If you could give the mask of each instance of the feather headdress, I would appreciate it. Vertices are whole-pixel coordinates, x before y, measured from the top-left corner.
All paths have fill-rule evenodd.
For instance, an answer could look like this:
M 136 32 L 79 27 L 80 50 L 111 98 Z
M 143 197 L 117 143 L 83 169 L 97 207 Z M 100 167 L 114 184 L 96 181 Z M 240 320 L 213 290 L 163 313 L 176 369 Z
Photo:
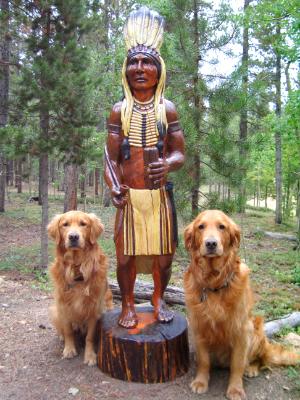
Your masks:
M 158 59 L 159 57 L 159 51 L 163 41 L 164 23 L 164 19 L 155 11 L 151 10 L 145 6 L 144 6 L 139 9 L 131 12 L 126 22 L 124 29 L 124 38 L 129 57 L 137 53 L 147 53 Z

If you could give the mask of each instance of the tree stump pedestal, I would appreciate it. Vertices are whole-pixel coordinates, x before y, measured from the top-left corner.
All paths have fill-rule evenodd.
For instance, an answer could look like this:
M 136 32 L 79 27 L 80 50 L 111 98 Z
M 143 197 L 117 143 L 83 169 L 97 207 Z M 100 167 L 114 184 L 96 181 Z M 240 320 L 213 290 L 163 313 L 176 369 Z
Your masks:
M 127 329 L 123 328 L 118 325 L 118 320 L 121 310 L 117 309 L 104 314 L 100 322 L 99 329 L 98 367 L 104 372 L 117 379 L 128 381 L 144 383 L 160 383 L 173 380 L 177 377 L 182 375 L 188 371 L 189 363 L 189 353 L 187 327 L 186 318 L 179 313 L 175 313 L 173 321 L 166 323 L 158 323 L 154 316 L 153 307 L 149 306 L 136 306 L 139 323 L 134 329 Z

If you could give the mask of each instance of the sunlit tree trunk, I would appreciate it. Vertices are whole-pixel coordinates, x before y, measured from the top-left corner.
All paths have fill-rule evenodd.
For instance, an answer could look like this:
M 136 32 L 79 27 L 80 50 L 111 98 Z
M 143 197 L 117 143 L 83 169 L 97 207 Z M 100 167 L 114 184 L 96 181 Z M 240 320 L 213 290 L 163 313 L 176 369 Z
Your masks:
M 281 56 L 279 52 L 280 51 L 276 51 L 276 71 L 275 76 L 276 98 L 276 110 L 275 110 L 278 121 L 276 130 L 275 135 L 275 170 L 276 192 L 276 204 L 275 219 L 275 223 L 280 224 L 282 223 L 282 153 L 281 134 L 279 126 L 279 120 L 281 116 Z M 277 22 L 276 29 L 276 33 L 277 37 L 280 37 L 281 31 L 279 22 Z
M 1 61 L 0 66 L 0 128 L 6 126 L 8 121 L 8 113 L 9 107 L 8 103 L 9 97 L 9 52 L 10 46 L 9 23 L 9 0 L 0 0 L 0 11 L 2 15 L 1 21 L 0 34 L 0 57 Z M 4 153 L 0 147 L 0 212 L 5 212 L 5 199 L 6 177 L 6 162 Z
M 244 99 L 243 105 L 241 109 L 240 117 L 239 136 L 239 169 L 240 167 L 239 176 L 239 198 L 238 203 L 240 212 L 245 212 L 246 200 L 246 185 L 245 187 L 246 179 L 246 160 L 247 156 L 246 151 L 246 145 L 248 133 L 248 127 L 247 123 L 248 117 L 248 74 L 249 52 L 249 34 L 248 23 L 245 17 L 245 20 L 243 30 L 243 42 L 242 65 L 242 87 Z M 251 0 L 244 0 L 244 18 L 246 15 L 247 9 Z
M 78 176 L 77 165 L 74 165 L 76 164 L 70 162 L 65 164 L 65 187 L 64 208 L 64 212 L 66 212 L 72 210 L 77 210 L 77 188 Z

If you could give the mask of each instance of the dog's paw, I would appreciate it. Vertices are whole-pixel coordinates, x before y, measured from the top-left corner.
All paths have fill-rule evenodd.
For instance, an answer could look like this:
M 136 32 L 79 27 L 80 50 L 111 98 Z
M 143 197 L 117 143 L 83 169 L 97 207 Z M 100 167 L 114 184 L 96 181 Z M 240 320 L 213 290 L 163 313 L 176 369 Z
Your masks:
M 259 367 L 257 365 L 253 364 L 246 367 L 244 374 L 245 376 L 250 378 L 255 377 L 259 375 Z
M 247 398 L 245 393 L 242 387 L 236 386 L 229 386 L 229 387 L 226 394 L 227 399 L 232 400 L 246 400 Z
M 85 352 L 84 359 L 84 364 L 87 364 L 88 366 L 92 366 L 96 365 L 96 353 L 93 351 L 87 351 L 89 352 Z
M 76 347 L 65 347 L 63 351 L 63 357 L 61 358 L 68 359 L 72 358 L 76 356 L 77 356 L 77 352 L 75 348 Z
M 202 394 L 207 392 L 208 388 L 208 383 L 203 381 L 196 378 L 191 382 L 190 386 L 193 392 L 195 393 Z

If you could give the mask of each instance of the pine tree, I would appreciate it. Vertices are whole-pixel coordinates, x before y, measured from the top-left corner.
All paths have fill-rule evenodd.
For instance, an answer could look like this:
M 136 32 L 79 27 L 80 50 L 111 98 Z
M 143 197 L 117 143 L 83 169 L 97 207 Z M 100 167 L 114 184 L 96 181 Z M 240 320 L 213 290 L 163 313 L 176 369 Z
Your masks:
M 8 122 L 8 107 L 9 85 L 9 53 L 10 45 L 9 22 L 10 13 L 8 0 L 0 0 L 0 21 L 1 25 L 0 34 L 0 129 L 6 126 Z M 0 212 L 5 212 L 5 198 L 6 176 L 6 161 L 4 153 L 2 148 L 0 148 Z

